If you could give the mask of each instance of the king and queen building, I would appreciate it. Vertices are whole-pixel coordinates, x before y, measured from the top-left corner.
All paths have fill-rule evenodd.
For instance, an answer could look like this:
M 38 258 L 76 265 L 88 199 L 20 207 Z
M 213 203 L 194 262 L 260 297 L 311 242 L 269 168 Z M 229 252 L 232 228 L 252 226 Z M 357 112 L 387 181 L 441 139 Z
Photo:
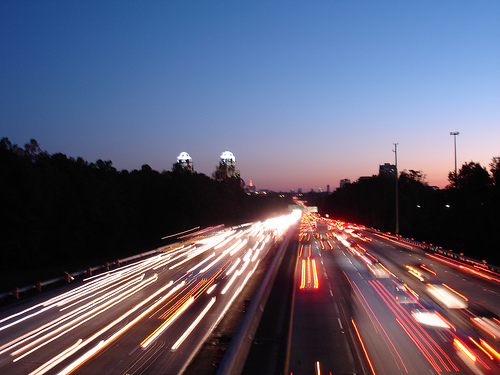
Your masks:
M 214 175 L 215 179 L 219 180 L 223 180 L 229 178 L 240 178 L 240 172 L 237 168 L 235 158 L 232 152 L 228 151 L 225 151 L 221 154 L 219 164 L 216 168 Z M 187 152 L 181 152 L 177 158 L 177 162 L 175 166 L 179 166 L 184 169 L 189 171 L 194 172 L 194 168 L 192 159 Z

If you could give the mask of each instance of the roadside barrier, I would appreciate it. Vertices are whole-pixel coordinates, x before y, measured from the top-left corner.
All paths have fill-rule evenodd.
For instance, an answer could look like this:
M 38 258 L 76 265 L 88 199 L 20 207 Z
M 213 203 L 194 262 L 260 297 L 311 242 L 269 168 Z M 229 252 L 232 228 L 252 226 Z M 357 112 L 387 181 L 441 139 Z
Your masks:
M 448 258 L 460 261 L 467 264 L 478 268 L 500 273 L 500 266 L 489 264 L 484 260 L 480 261 L 470 257 L 465 256 L 463 253 L 456 253 L 450 250 L 446 250 L 441 247 L 436 246 L 404 237 L 399 235 L 395 235 L 372 228 L 371 229 L 367 229 L 384 236 L 394 241 L 400 242 L 416 246 L 420 248 L 424 252 L 436 254 L 436 253 Z
M 247 357 L 259 324 L 276 276 L 291 238 L 295 232 L 294 227 L 291 227 L 285 237 L 271 263 L 264 277 L 243 318 L 235 335 L 232 340 L 228 350 L 217 371 L 217 375 L 232 375 L 241 373 L 245 364 Z

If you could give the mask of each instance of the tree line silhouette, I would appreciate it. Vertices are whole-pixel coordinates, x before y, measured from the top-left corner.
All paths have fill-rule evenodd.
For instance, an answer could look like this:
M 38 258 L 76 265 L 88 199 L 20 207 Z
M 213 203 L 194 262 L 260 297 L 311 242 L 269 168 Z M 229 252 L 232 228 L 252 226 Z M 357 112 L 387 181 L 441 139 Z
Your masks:
M 36 140 L 31 140 L 23 148 L 11 143 L 7 137 L 0 140 L 0 226 L 1 230 L 0 241 L 0 292 L 14 287 L 32 284 L 37 280 L 44 280 L 62 275 L 63 270 L 70 272 L 139 253 L 166 244 L 162 237 L 199 226 L 204 227 L 221 224 L 232 225 L 266 218 L 286 211 L 289 202 L 275 196 L 248 196 L 243 190 L 244 182 L 238 178 L 229 178 L 219 181 L 202 174 L 185 170 L 176 164 L 170 171 L 155 172 L 149 165 L 143 165 L 140 170 L 116 170 L 111 161 L 98 160 L 93 164 L 79 157 L 75 159 L 60 153 L 50 154 L 42 150 Z
M 155 172 L 149 165 L 143 165 L 140 170 L 116 170 L 111 161 L 98 160 L 94 163 L 60 154 L 47 154 L 34 139 L 21 148 L 3 137 L 0 141 L 0 291 L 59 276 L 65 271 L 73 271 L 142 252 L 166 244 L 162 237 L 199 226 L 204 227 L 222 224 L 233 225 L 284 213 L 291 202 L 276 195 L 258 196 L 245 194 L 243 180 L 229 177 L 220 181 L 200 173 L 190 172 L 175 164 L 170 171 Z M 399 202 L 399 226 L 401 235 L 443 247 L 500 266 L 500 250 L 496 233 L 500 225 L 500 157 L 493 157 L 489 171 L 476 162 L 464 163 L 456 175 L 451 171 L 448 176 L 449 186 L 438 191 L 428 185 L 420 171 L 402 171 L 398 178 Z M 309 194 L 308 205 L 319 205 L 321 214 L 390 232 L 395 230 L 395 177 L 381 174 L 348 185 L 330 194 Z
M 432 188 L 424 181 L 424 177 L 419 170 L 402 171 L 398 177 L 399 213 L 399 231 L 401 235 L 448 249 L 479 260 L 485 260 L 491 264 L 500 265 L 500 247 L 497 233 L 500 226 L 500 157 L 493 157 L 488 170 L 475 162 L 467 162 L 462 165 L 456 176 L 454 171 L 448 174 L 449 185 L 441 190 Z M 394 176 L 380 174 L 347 185 L 331 194 L 320 204 L 322 214 L 328 213 L 332 217 L 394 233 L 396 224 L 395 197 L 396 182 Z

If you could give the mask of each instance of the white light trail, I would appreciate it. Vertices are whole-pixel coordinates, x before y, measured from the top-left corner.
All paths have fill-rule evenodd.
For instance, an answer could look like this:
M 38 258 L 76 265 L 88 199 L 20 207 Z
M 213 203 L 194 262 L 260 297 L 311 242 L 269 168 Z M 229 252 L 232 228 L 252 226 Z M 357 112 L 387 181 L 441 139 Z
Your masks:
M 172 322 L 179 316 L 193 303 L 194 299 L 195 298 L 191 296 L 183 305 L 182 307 L 177 310 L 175 314 L 174 314 L 166 321 L 151 335 L 144 341 L 141 344 L 141 348 L 145 348 L 159 336 L 165 329 L 169 327 Z
M 203 318 L 210 309 L 215 302 L 216 301 L 216 297 L 214 295 L 210 301 L 205 308 L 188 328 L 184 333 L 176 342 L 172 347 L 172 350 L 176 350 L 182 343 L 197 325 Z
M 30 354 L 53 341 L 76 328 L 122 301 L 153 282 L 157 281 L 157 275 L 155 275 L 131 289 L 126 290 L 124 293 L 103 305 L 96 308 L 88 312 L 82 316 L 60 327 L 54 331 L 43 336 L 32 342 L 24 347 L 19 349 L 10 355 L 14 356 L 18 355 L 24 351 L 45 340 L 48 340 L 18 357 L 13 361 L 15 362 Z M 24 340 L 16 345 L 17 346 L 31 338 Z M 60 333 L 50 339 L 49 338 L 60 331 Z
M 222 259 L 225 255 L 223 252 L 218 258 L 213 261 L 208 265 L 206 267 L 199 271 L 200 274 L 205 272 Z
M 213 284 L 207 291 L 206 293 L 209 294 L 211 294 L 213 290 L 214 290 L 217 285 L 218 284 Z
M 83 363 L 93 356 L 95 354 L 104 347 L 105 342 L 104 341 L 100 341 L 94 348 L 90 350 L 85 354 L 58 373 L 58 375 L 61 374 L 68 374 L 72 372 Z
M 231 268 L 226 272 L 226 276 L 229 276 L 234 270 L 238 265 L 242 259 L 238 258 Z
M 78 348 L 82 348 L 94 340 L 99 336 L 110 329 L 149 302 L 170 287 L 173 283 L 171 280 L 168 284 L 161 288 L 144 300 L 112 322 L 107 325 L 80 344 Z M 120 335 L 145 316 L 151 311 L 167 299 L 176 291 L 186 284 L 184 280 L 183 282 L 177 285 L 164 296 L 158 300 L 152 305 L 133 320 L 126 325 L 106 341 L 106 345 L 112 337 L 113 339 Z M 55 357 L 38 368 L 37 371 L 54 359 Z M 47 371 L 40 371 L 38 375 L 43 375 Z
M 65 350 L 51 360 L 47 362 L 43 365 L 27 375 L 37 375 L 42 374 L 48 371 L 63 361 L 77 351 L 83 339 L 79 339 L 76 343 Z
M 187 271 L 185 272 L 188 273 L 189 273 L 193 271 L 197 268 L 204 264 L 205 263 L 209 260 L 214 256 L 215 256 L 215 252 L 214 252 L 204 260 L 193 267 Z
M 226 293 L 229 288 L 235 280 L 239 275 L 239 274 L 240 273 L 236 272 L 227 283 L 226 285 L 220 293 L 222 295 Z
M 232 256 L 236 254 L 239 251 L 247 244 L 248 240 L 248 238 L 244 239 L 246 240 L 242 240 L 242 242 L 235 247 L 231 252 L 230 250 L 230 255 Z

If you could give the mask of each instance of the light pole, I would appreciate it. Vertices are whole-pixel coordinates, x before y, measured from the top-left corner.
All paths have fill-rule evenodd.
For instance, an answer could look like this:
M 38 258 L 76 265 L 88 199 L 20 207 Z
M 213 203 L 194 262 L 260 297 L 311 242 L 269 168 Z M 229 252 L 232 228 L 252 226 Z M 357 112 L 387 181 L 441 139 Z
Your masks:
M 457 165 L 457 159 L 456 142 L 456 136 L 460 134 L 459 133 L 458 131 L 456 132 L 449 132 L 451 133 L 449 134 L 454 136 L 454 146 L 455 164 L 455 187 L 458 187 L 458 182 Z
M 398 189 L 398 177 L 397 156 L 397 149 L 398 143 L 393 143 L 395 147 L 393 151 L 394 151 L 395 155 L 395 160 L 396 180 L 396 184 L 395 189 L 396 187 L 395 198 L 395 216 L 396 220 L 395 233 L 397 236 L 399 233 L 399 210 Z

